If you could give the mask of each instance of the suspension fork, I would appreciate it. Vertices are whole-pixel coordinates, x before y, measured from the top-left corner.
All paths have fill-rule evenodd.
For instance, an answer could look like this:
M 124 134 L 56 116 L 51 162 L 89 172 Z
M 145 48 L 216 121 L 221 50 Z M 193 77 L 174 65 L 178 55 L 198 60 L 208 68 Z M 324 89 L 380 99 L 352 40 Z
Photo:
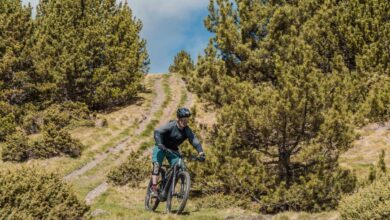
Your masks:
M 170 185 L 171 187 L 170 194 L 171 192 L 171 197 L 173 196 L 174 192 L 174 186 L 176 178 L 177 172 L 177 167 L 176 164 L 173 168 L 173 172 L 172 181 Z

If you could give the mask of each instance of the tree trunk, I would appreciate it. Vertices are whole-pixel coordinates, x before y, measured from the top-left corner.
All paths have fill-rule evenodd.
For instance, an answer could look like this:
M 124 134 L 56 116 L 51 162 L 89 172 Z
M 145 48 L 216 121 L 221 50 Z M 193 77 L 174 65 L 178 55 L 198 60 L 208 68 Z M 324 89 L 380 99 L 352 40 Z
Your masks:
M 290 184 L 291 177 L 290 158 L 291 155 L 290 154 L 286 149 L 280 148 L 279 151 L 279 159 L 278 163 L 279 167 L 279 176 L 280 181 L 285 181 L 287 186 L 287 188 Z

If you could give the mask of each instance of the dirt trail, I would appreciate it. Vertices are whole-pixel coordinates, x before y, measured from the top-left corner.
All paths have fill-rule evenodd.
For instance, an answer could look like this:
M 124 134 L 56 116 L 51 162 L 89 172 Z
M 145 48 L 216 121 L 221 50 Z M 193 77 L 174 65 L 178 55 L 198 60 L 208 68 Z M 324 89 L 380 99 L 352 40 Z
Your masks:
M 95 198 L 100 195 L 104 192 L 109 188 L 109 184 L 105 181 L 103 183 L 98 186 L 88 193 L 85 199 L 86 204 L 89 205 L 90 205 Z
M 107 152 L 98 155 L 91 161 L 79 169 L 75 170 L 69 174 L 64 177 L 64 180 L 70 180 L 82 175 L 96 166 L 106 159 L 110 154 L 119 152 L 125 148 L 131 140 L 131 136 L 129 136 L 120 141 L 118 144 L 108 149 Z M 137 129 L 133 134 L 138 135 L 145 129 L 145 127 L 151 120 L 154 114 L 160 107 L 165 97 L 161 83 L 161 79 L 157 79 L 154 84 L 154 88 L 156 92 L 156 96 L 154 98 L 151 106 L 150 111 L 147 115 L 145 120 L 142 121 Z
M 171 87 L 171 93 L 172 99 L 169 105 L 165 108 L 163 112 L 163 116 L 161 117 L 159 122 L 157 126 L 158 127 L 164 124 L 170 120 L 172 120 L 172 116 L 176 110 L 177 106 L 180 101 L 180 92 L 176 91 L 172 89 L 172 85 L 178 84 L 177 83 L 177 77 L 175 77 L 171 76 L 169 80 L 169 84 Z
M 169 84 L 171 88 L 172 99 L 168 105 L 163 111 L 163 114 L 159 120 L 159 124 L 156 126 L 159 126 L 167 122 L 171 118 L 177 107 L 177 106 L 180 101 L 180 93 L 172 89 L 174 85 L 178 84 L 178 87 L 184 86 L 182 84 L 178 83 L 177 82 L 177 77 L 170 76 L 169 80 Z M 88 205 L 89 205 L 99 196 L 107 190 L 109 189 L 109 184 L 105 181 L 103 182 L 88 193 L 85 200 Z M 140 129 L 136 132 L 136 135 L 139 135 L 142 131 L 144 129 Z M 165 98 L 161 98 L 161 100 L 160 98 L 161 104 L 164 99 Z M 138 144 L 133 144 L 133 146 L 137 145 Z M 145 123 L 144 127 L 147 125 Z M 150 118 L 149 122 L 152 119 Z

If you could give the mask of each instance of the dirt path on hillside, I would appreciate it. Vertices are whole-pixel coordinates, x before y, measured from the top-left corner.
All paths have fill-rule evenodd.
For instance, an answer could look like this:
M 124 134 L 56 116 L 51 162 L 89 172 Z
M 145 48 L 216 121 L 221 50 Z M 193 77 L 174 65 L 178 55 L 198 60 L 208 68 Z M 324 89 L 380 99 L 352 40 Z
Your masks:
M 94 160 L 91 161 L 82 167 L 72 172 L 63 178 L 68 181 L 81 175 L 82 175 L 96 166 L 106 159 L 110 154 L 119 152 L 125 148 L 131 140 L 131 136 L 129 136 L 120 141 L 118 144 L 110 148 L 106 152 L 96 156 Z M 161 79 L 155 80 L 154 89 L 156 91 L 156 95 L 153 100 L 150 110 L 148 114 L 143 116 L 143 119 L 134 133 L 138 135 L 144 130 L 146 126 L 151 120 L 154 114 L 160 107 L 165 97 L 162 86 Z
M 169 83 L 171 90 L 171 94 L 172 98 L 170 102 L 167 107 L 163 110 L 163 114 L 161 117 L 157 126 L 160 126 L 170 120 L 172 116 L 176 110 L 177 106 L 180 101 L 180 93 L 179 93 L 173 89 L 172 89 L 177 83 L 177 87 L 181 87 L 182 85 L 181 84 L 177 82 L 177 78 L 171 76 L 169 79 Z M 86 203 L 89 205 L 99 196 L 107 190 L 109 189 L 109 184 L 105 181 L 103 182 L 88 193 L 85 199 Z M 137 136 L 138 135 L 143 131 L 141 130 L 137 131 L 139 132 L 135 132 Z M 137 144 L 133 144 L 134 147 L 139 144 L 141 143 L 135 143 Z M 127 156 L 127 153 L 122 154 Z M 163 100 L 165 99 L 161 99 L 161 103 Z M 122 161 L 120 158 L 118 161 Z M 127 149 L 130 150 L 132 149 Z
M 171 101 L 168 106 L 164 109 L 163 114 L 157 126 L 158 127 L 159 127 L 166 123 L 170 120 L 174 120 L 173 115 L 177 108 L 177 106 L 180 101 L 180 88 L 179 91 L 172 89 L 172 85 L 176 85 L 177 83 L 177 78 L 171 76 L 169 80 L 169 84 L 171 87 Z M 180 87 L 180 84 L 177 86 Z

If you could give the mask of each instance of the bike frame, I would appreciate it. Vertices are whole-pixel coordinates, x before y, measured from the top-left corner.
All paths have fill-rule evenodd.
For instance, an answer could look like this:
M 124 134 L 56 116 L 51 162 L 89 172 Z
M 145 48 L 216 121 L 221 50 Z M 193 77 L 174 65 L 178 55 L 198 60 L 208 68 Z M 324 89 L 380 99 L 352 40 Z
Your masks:
M 188 199 L 190 189 L 191 179 L 188 169 L 185 164 L 185 159 L 204 162 L 204 158 L 200 158 L 192 155 L 188 156 L 184 156 L 179 152 L 173 151 L 168 149 L 167 152 L 177 155 L 178 159 L 177 163 L 172 166 L 168 167 L 165 164 L 163 170 L 161 170 L 161 180 L 158 181 L 159 189 L 158 195 L 155 201 L 151 201 L 151 191 L 152 179 L 150 180 L 147 191 L 145 199 L 145 208 L 148 210 L 155 210 L 160 202 L 164 202 L 167 201 L 167 211 L 171 213 L 172 203 L 171 199 L 176 196 L 181 200 L 180 204 L 178 208 L 177 213 L 179 213 L 183 210 Z M 180 181 L 180 192 L 174 192 L 176 183 L 178 179 L 179 175 L 184 177 L 184 181 Z
M 168 152 L 178 155 L 180 157 L 178 162 L 172 167 L 169 168 L 164 178 L 165 179 L 160 180 L 162 181 L 162 186 L 161 197 L 163 200 L 164 202 L 168 197 L 168 193 L 171 192 L 173 193 L 173 189 L 174 185 L 173 183 L 175 183 L 178 172 L 187 170 L 184 162 L 183 157 L 180 153 L 177 153 L 173 151 L 168 150 Z

